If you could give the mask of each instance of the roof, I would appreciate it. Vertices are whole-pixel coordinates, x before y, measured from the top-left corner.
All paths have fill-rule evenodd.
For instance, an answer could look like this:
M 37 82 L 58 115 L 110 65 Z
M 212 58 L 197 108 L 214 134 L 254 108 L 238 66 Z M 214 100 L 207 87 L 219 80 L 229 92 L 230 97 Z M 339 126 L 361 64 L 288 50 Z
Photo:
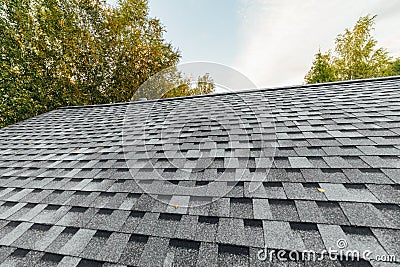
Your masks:
M 400 262 L 400 193 L 400 77 L 261 90 L 154 101 L 58 109 L 0 130 L 0 258 L 1 266 L 15 266 L 19 264 L 46 266 L 290 266 L 275 253 L 282 249 L 286 260 L 290 252 L 312 250 L 322 259 L 312 262 L 303 258 L 295 266 L 357 266 L 346 258 L 328 258 L 324 250 L 371 252 L 368 258 L 385 257 L 392 263 L 362 259 L 359 266 L 398 266 Z M 258 257 L 265 247 L 273 256 L 262 262 Z

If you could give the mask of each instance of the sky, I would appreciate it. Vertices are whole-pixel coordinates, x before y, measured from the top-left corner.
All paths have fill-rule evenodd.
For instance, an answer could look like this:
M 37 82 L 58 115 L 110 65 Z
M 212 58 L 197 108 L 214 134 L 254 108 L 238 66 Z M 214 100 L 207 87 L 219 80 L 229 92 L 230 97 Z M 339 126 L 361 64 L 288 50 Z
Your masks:
M 400 13 L 400 0 L 394 0 L 289 0 L 149 0 L 150 16 L 159 18 L 166 29 L 165 39 L 170 42 L 181 51 L 181 63 L 201 61 L 218 63 L 233 68 L 247 77 L 258 87 L 273 87 L 302 84 L 306 73 L 310 69 L 314 55 L 319 49 L 323 52 L 333 48 L 336 36 L 343 32 L 345 28 L 352 28 L 359 17 L 369 14 L 378 15 L 373 33 L 378 42 L 378 47 L 385 47 L 391 56 L 400 57 Z M 116 0 L 106 0 L 111 4 L 115 4 Z

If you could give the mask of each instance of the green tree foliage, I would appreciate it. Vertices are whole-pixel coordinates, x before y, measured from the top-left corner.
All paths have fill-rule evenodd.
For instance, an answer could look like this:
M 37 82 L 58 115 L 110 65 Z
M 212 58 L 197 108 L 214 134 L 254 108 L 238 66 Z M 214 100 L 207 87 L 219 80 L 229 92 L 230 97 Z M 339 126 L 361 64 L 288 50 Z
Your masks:
M 305 77 L 305 83 L 315 83 L 335 81 L 360 79 L 364 78 L 381 77 L 390 75 L 392 64 L 391 59 L 385 48 L 377 48 L 377 42 L 371 34 L 376 16 L 367 15 L 359 19 L 353 29 L 346 29 L 344 33 L 338 35 L 336 39 L 334 53 L 321 54 L 320 52 L 316 54 L 311 69 Z
M 315 56 L 312 67 L 306 76 L 305 79 L 308 83 L 319 83 L 335 81 L 336 80 L 335 71 L 335 70 L 332 65 L 332 57 L 330 52 L 324 54 L 319 51 Z
M 212 79 L 208 73 L 202 76 L 198 77 L 197 82 L 190 78 L 184 78 L 184 74 L 180 74 L 178 78 L 172 85 L 176 84 L 176 86 L 170 87 L 170 90 L 165 92 L 162 96 L 162 98 L 166 98 L 173 97 L 177 95 L 182 96 L 186 96 L 197 95 L 208 94 L 214 92 L 215 85 Z
M 391 65 L 390 70 L 390 74 L 391 76 L 395 76 L 400 75 L 400 58 L 396 59 Z
M 208 73 L 198 77 L 196 80 L 180 71 L 179 71 L 176 66 L 169 68 L 162 71 L 153 76 L 140 86 L 140 87 L 135 93 L 132 99 L 133 102 L 142 98 L 152 99 L 167 98 L 181 96 L 186 96 L 199 95 L 213 93 L 215 88 L 215 85 L 213 80 Z
M 100 0 L 1 0 L 0 5 L 0 102 L 0 128 L 61 106 L 94 104 L 129 101 L 139 86 L 152 75 L 177 64 L 180 56 L 179 52 L 163 39 L 164 29 L 158 19 L 150 18 L 147 0 L 119 0 L 119 7 L 110 7 Z
M 348 29 L 346 29 L 344 34 L 339 35 L 336 40 L 336 46 L 335 50 L 337 55 L 335 59 L 335 64 L 338 70 L 338 80 L 349 80 L 374 77 L 380 77 L 385 75 L 390 65 L 390 58 L 387 51 L 383 48 L 376 48 L 377 42 L 371 34 L 376 16 L 370 16 L 368 15 L 359 19 L 352 31 Z

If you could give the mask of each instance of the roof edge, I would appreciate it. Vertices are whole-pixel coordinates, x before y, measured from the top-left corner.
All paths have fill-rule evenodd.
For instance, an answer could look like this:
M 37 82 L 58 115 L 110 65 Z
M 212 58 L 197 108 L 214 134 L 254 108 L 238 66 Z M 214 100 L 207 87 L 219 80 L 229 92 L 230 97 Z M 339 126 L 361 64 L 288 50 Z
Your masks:
M 368 78 L 364 79 L 350 80 L 330 82 L 324 83 L 306 84 L 300 85 L 282 86 L 266 88 L 261 88 L 241 90 L 233 92 L 227 92 L 199 95 L 180 97 L 160 99 L 153 99 L 142 101 L 121 102 L 117 103 L 101 104 L 90 105 L 72 106 L 67 106 L 57 108 L 59 109 L 67 109 L 84 108 L 101 107 L 114 106 L 136 104 L 147 103 L 169 101 L 183 99 L 199 98 L 204 97 L 209 97 L 223 95 L 231 95 L 249 93 L 265 91 L 272 90 L 278 90 L 293 89 L 315 87 L 320 87 L 330 85 L 350 84 L 355 83 L 365 82 L 378 81 L 393 80 L 400 79 L 400 76 L 387 76 L 389 77 Z

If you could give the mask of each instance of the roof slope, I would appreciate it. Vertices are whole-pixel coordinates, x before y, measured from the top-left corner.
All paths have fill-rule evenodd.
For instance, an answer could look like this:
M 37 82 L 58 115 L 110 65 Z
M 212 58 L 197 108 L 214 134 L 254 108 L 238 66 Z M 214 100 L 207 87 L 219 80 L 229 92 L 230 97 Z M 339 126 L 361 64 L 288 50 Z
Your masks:
M 388 79 L 379 79 L 207 96 L 100 106 L 60 109 L 0 130 L 0 258 L 1 266 L 15 266 L 19 264 L 46 266 L 289 266 L 273 256 L 273 265 L 256 258 L 260 248 L 290 251 L 312 250 L 319 254 L 328 249 L 371 251 L 372 257 L 395 255 L 398 263 L 384 265 L 376 261 L 363 261 L 359 266 L 396 266 L 400 264 L 400 192 L 400 76 Z M 355 266 L 346 260 L 329 259 L 326 255 L 319 262 L 301 261 L 295 266 Z

